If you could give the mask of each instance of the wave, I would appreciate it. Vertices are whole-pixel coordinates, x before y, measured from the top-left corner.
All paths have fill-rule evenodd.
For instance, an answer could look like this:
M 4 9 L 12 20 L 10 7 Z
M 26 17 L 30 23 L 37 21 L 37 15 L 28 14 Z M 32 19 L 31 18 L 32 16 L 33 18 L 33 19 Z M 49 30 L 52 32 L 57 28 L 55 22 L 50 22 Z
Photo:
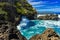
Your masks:
M 37 24 L 35 26 L 43 27 L 50 28 L 56 28 L 54 27 L 59 28 L 60 28 L 60 21 L 48 20 L 35 20 L 37 21 L 31 20 L 33 21 Z
M 23 35 L 28 39 L 37 34 L 41 34 L 45 31 L 43 30 L 46 30 L 46 28 L 52 28 L 56 31 L 59 36 L 60 32 L 60 21 L 48 20 L 29 20 L 32 21 L 31 24 L 34 22 L 36 24 L 30 27 L 29 26 L 31 25 L 27 26 L 24 25 L 26 24 L 23 25 L 23 24 L 19 24 L 17 27 L 18 31 L 19 29 L 22 35 Z M 26 27 L 27 27 L 26 29 L 22 30 L 22 29 L 21 25 L 22 25 Z

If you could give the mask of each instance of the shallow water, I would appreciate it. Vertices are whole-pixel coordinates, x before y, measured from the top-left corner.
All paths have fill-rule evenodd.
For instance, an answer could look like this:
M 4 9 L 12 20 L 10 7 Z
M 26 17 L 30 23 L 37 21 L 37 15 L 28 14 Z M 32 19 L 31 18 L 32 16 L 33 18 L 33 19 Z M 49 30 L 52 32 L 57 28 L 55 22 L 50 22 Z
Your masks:
M 21 34 L 23 35 L 28 39 L 37 34 L 42 34 L 44 31 L 45 30 L 48 28 L 53 28 L 58 35 L 60 35 L 60 21 L 48 20 L 28 20 L 31 21 L 27 24 L 22 26 L 19 26 Z M 35 25 L 30 25 L 33 24 Z M 25 21 L 24 23 L 26 23 Z M 20 25 L 22 25 L 21 23 Z M 28 27 L 28 25 L 29 25 L 29 26 Z

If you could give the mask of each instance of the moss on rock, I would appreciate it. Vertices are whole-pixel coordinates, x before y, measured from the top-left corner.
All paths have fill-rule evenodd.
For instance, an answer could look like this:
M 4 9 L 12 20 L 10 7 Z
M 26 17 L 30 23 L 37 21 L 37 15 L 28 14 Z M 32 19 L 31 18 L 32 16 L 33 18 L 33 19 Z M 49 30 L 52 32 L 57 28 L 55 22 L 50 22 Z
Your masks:
M 34 17 L 37 13 L 33 7 L 32 9 L 32 6 L 25 0 L 15 0 L 11 1 L 13 0 L 8 1 L 10 0 L 4 1 L 5 0 L 1 1 L 0 2 L 0 14 L 8 14 L 6 15 L 5 16 L 5 17 L 8 21 L 15 22 L 15 20 L 17 17 L 20 18 L 23 16 L 25 16 L 29 19 L 34 19 Z

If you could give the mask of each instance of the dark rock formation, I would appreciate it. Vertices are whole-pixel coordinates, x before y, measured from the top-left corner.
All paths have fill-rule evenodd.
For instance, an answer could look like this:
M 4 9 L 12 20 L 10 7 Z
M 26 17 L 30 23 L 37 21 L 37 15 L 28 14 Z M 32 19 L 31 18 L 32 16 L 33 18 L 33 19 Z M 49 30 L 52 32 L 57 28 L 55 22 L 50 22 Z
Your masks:
M 36 14 L 36 12 L 29 3 L 25 0 L 0 0 L 0 40 L 26 40 L 26 38 L 22 35 L 21 35 L 20 31 L 18 31 L 16 27 L 20 22 L 22 16 L 25 16 L 29 19 L 36 19 L 34 17 Z
M 45 14 L 45 16 L 40 16 L 36 19 L 45 20 L 58 20 L 58 15 L 50 14 Z M 42 15 L 43 15 L 43 14 L 42 13 Z
M 13 23 L 5 21 L 1 21 L 0 24 L 0 40 L 28 40 L 22 35 L 21 34 L 19 30 L 18 31 L 15 25 Z
M 49 28 L 44 32 L 44 33 L 40 35 L 41 34 L 38 34 L 34 36 L 31 38 L 29 39 L 32 40 L 60 40 L 60 36 L 56 34 L 56 33 L 53 29 Z
M 18 25 L 20 20 L 21 20 L 22 15 L 23 16 L 27 16 L 26 17 L 31 20 L 36 18 L 35 17 L 35 15 L 38 13 L 33 9 L 35 8 L 31 8 L 33 7 L 25 0 L 0 0 L 0 10 L 1 8 L 0 12 L 1 11 L 0 13 L 1 17 L 0 15 L 1 19 L 0 20 L 5 20 L 9 21 Z M 2 16 L 3 13 L 4 16 Z M 1 6 L 1 4 L 2 4 L 2 5 Z

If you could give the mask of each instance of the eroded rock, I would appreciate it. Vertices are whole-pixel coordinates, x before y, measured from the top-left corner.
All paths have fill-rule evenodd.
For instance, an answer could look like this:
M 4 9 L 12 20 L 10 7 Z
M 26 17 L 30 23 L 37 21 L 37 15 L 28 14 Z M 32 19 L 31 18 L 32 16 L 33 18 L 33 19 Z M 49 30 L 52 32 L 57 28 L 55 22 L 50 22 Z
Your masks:
M 29 39 L 32 40 L 60 40 L 60 36 L 56 34 L 56 33 L 53 29 L 49 28 L 44 32 L 44 33 L 40 35 L 41 34 L 38 34 L 34 36 L 31 38 Z
M 21 34 L 19 30 L 17 30 L 16 26 L 13 26 L 15 25 L 9 22 L 7 22 L 2 24 L 1 22 L 0 29 L 0 40 L 28 40 L 22 35 Z

